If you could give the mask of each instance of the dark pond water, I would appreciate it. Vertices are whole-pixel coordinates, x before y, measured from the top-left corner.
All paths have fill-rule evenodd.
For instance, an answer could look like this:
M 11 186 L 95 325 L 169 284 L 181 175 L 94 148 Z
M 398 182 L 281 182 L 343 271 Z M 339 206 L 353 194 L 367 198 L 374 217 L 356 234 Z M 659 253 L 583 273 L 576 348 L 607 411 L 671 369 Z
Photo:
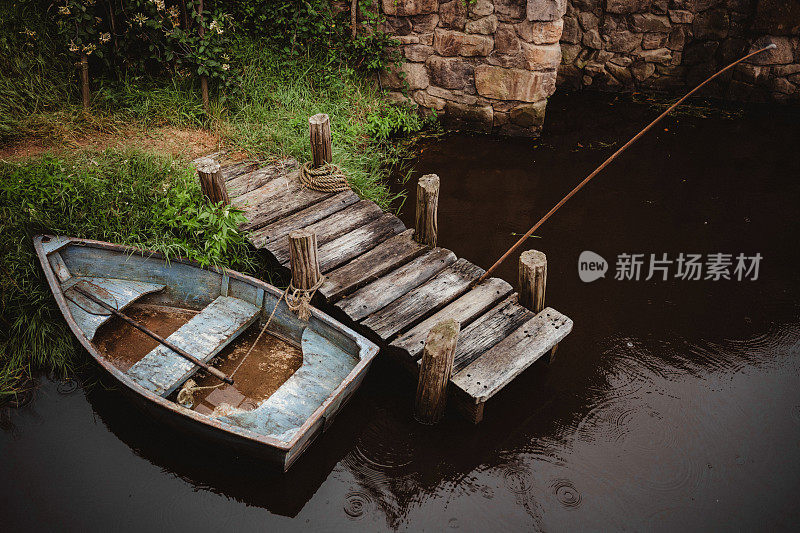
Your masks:
M 683 116 L 670 119 L 601 175 L 543 227 L 530 246 L 548 254 L 547 303 L 570 316 L 576 325 L 551 366 L 537 363 L 487 407 L 487 422 L 476 428 L 451 415 L 435 429 L 414 424 L 410 411 L 414 386 L 396 366 L 380 360 L 351 404 L 287 475 L 275 475 L 258 463 L 163 430 L 131 408 L 119 394 L 100 385 L 80 387 L 44 379 L 31 404 L 4 413 L 0 444 L 0 520 L 6 530 L 44 528 L 138 530 L 460 530 L 464 531 L 563 530 L 791 530 L 800 519 L 800 292 L 798 229 L 800 127 L 786 110 L 760 110 L 731 118 Z M 413 176 L 434 171 L 441 176 L 440 243 L 485 268 L 604 157 L 657 113 L 657 109 L 602 96 L 556 97 L 549 106 L 546 131 L 540 142 L 454 135 L 421 146 Z M 762 255 L 758 280 L 696 281 L 659 277 L 646 282 L 649 253 L 675 260 L 680 253 Z M 578 278 L 578 255 L 588 249 L 609 260 L 607 277 L 587 284 Z M 646 253 L 641 280 L 614 280 L 618 255 Z M 510 282 L 516 279 L 516 256 L 499 273 Z

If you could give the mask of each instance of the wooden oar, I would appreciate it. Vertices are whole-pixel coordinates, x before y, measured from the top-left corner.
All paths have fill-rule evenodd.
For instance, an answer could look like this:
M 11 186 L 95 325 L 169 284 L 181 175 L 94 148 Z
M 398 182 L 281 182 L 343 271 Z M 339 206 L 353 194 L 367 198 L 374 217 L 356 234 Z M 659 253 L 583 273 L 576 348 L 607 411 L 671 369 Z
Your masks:
M 176 353 L 209 373 L 224 382 L 230 384 L 234 383 L 233 379 L 229 377 L 219 370 L 203 362 L 137 322 L 125 314 L 88 292 L 82 289 L 76 284 L 71 289 L 75 291 L 94 302 L 137 329 L 149 336 Z

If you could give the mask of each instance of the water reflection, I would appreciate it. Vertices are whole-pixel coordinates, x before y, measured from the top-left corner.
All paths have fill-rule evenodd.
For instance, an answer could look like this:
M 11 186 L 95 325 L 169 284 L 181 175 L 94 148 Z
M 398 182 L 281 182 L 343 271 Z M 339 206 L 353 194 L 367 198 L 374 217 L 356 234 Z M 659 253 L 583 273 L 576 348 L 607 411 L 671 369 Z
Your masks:
M 434 428 L 415 424 L 411 415 L 414 385 L 391 361 L 378 361 L 353 400 L 286 476 L 274 473 L 254 458 L 239 457 L 167 430 L 136 411 L 115 391 L 44 380 L 27 407 L 2 411 L 0 517 L 10 528 L 56 523 L 63 529 L 205 529 L 506 531 L 603 530 L 793 529 L 800 515 L 793 496 L 800 487 L 800 312 L 797 269 L 800 250 L 791 244 L 798 230 L 797 207 L 800 193 L 795 154 L 800 138 L 796 123 L 779 112 L 730 120 L 677 118 L 625 156 L 548 223 L 531 245 L 548 253 L 548 303 L 571 317 L 577 325 L 551 365 L 541 360 L 488 404 L 485 423 L 475 428 L 451 414 Z M 440 242 L 485 268 L 534 220 L 653 112 L 615 99 L 582 97 L 552 101 L 542 143 L 454 135 L 423 147 L 414 176 L 434 171 L 441 175 Z M 578 279 L 576 261 L 582 250 L 592 250 L 609 259 L 620 253 L 760 253 L 765 257 L 758 282 L 621 282 L 606 278 L 587 285 Z M 515 257 L 500 271 L 505 280 L 516 280 Z M 402 214 L 409 225 L 413 215 L 407 208 Z

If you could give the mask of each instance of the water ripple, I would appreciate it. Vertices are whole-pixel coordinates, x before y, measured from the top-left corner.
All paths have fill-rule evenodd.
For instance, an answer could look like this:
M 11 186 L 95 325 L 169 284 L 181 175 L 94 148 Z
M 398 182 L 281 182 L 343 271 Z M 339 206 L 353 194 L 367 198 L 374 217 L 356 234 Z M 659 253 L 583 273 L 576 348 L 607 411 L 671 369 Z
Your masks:
M 564 506 L 570 508 L 575 508 L 580 506 L 582 498 L 580 492 L 575 487 L 572 482 L 566 479 L 557 479 L 550 482 L 550 487 L 559 502 Z
M 360 519 L 366 514 L 374 509 L 375 503 L 371 495 L 367 492 L 363 490 L 352 490 L 345 497 L 344 510 L 348 517 L 354 520 Z

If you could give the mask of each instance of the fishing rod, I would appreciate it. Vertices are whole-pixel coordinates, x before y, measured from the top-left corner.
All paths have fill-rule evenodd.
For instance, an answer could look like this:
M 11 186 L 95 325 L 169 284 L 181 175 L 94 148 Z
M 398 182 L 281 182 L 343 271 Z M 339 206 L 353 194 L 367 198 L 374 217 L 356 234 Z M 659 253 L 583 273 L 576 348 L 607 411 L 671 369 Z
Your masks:
M 774 43 L 748 54 L 715 73 L 697 86 L 672 105 L 609 157 L 573 189 L 549 211 L 487 270 L 474 284 L 478 284 L 484 281 L 546 221 L 574 195 L 622 153 L 671 112 L 688 98 L 716 77 L 740 63 L 767 50 L 777 48 Z

